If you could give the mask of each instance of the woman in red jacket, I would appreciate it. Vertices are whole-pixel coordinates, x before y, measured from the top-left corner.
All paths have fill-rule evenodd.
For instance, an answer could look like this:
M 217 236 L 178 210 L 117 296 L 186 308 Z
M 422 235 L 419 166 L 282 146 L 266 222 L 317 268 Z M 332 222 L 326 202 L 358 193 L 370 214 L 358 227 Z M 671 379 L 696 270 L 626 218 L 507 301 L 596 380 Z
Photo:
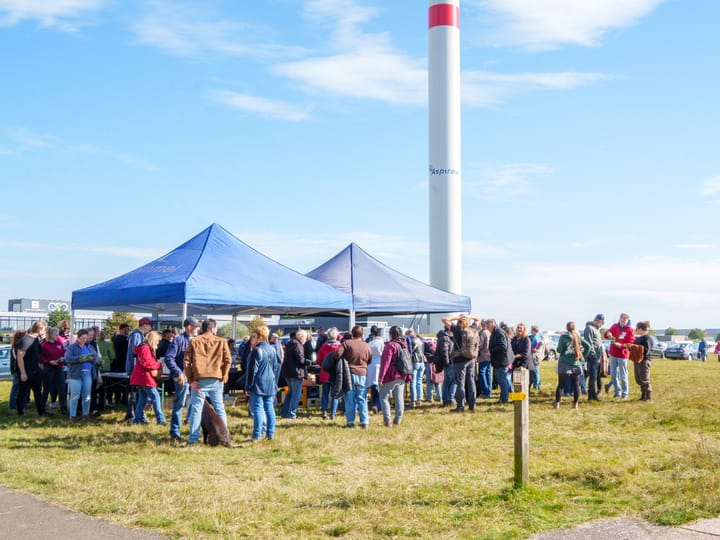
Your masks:
M 129 382 L 130 386 L 137 386 L 138 392 L 138 398 L 136 406 L 134 423 L 144 424 L 149 422 L 143 420 L 143 412 L 148 400 L 152 403 L 155 413 L 156 422 L 160 425 L 166 425 L 165 419 L 157 389 L 156 377 L 161 373 L 162 365 L 156 358 L 156 351 L 162 335 L 156 331 L 150 331 L 145 337 L 144 342 L 132 350 L 137 358 Z
M 331 398 L 332 390 L 331 373 L 321 368 L 318 378 L 318 382 L 322 385 L 321 405 L 322 413 L 322 418 L 326 419 L 329 411 L 329 416 L 331 420 L 335 418 L 338 406 L 338 398 Z M 328 354 L 333 354 L 340 347 L 340 343 L 337 338 L 339 333 L 338 329 L 333 327 L 327 330 L 326 334 L 327 339 L 320 348 L 317 353 L 317 363 L 322 366 L 323 361 Z

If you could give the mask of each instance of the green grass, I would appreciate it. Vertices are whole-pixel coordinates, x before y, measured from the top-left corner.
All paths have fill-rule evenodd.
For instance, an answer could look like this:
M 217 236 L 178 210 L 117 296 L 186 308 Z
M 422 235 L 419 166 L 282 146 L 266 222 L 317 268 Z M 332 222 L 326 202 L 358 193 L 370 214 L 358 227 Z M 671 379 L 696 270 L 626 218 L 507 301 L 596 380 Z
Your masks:
M 312 415 L 294 422 L 280 421 L 276 441 L 248 444 L 252 424 L 243 407 L 229 408 L 231 434 L 238 448 L 176 448 L 167 444 L 167 429 L 156 426 L 130 426 L 118 423 L 121 411 L 88 425 L 69 425 L 63 418 L 37 419 L 31 410 L 23 423 L 7 411 L 8 382 L 0 383 L 0 472 L 3 483 L 72 509 L 127 525 L 152 529 L 172 538 L 363 538 L 380 536 L 398 538 L 523 538 L 537 532 L 575 525 L 595 518 L 624 515 L 643 518 L 659 524 L 678 525 L 692 520 L 720 515 L 720 408 L 717 401 L 720 367 L 714 355 L 707 363 L 655 359 L 652 371 L 654 403 L 638 402 L 639 390 L 633 383 L 630 401 L 582 402 L 579 411 L 572 411 L 570 398 L 565 397 L 559 411 L 552 408 L 555 382 L 554 363 L 543 363 L 543 392 L 530 395 L 530 486 L 513 489 L 513 407 L 480 402 L 477 414 L 453 415 L 433 405 L 407 411 L 402 426 L 384 429 L 380 416 L 372 416 L 370 431 L 342 429 L 342 422 L 330 423 Z

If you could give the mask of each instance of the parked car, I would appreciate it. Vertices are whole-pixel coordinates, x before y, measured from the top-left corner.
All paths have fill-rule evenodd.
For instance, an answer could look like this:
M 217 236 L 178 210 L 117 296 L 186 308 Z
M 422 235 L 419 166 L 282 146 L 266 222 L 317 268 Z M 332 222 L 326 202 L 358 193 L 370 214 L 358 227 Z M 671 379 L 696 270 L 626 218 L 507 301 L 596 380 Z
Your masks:
M 0 380 L 12 380 L 12 377 L 10 373 L 10 355 L 11 345 L 0 345 Z
M 651 351 L 651 356 L 661 358 L 665 358 L 665 353 L 668 343 L 666 342 L 657 342 L 656 340 Z
M 545 346 L 545 356 L 544 360 L 548 361 L 552 361 L 557 360 L 558 356 L 557 349 L 560 335 L 550 334 L 544 336 Z
M 664 354 L 666 358 L 692 360 L 698 358 L 698 345 L 697 343 L 685 341 L 686 342 L 674 342 L 667 345 Z

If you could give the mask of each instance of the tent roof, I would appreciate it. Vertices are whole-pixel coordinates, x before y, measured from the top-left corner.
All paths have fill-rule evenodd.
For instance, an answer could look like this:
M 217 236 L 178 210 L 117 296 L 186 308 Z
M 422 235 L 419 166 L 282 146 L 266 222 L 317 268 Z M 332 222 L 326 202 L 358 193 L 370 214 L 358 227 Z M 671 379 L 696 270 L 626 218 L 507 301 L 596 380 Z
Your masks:
M 174 312 L 182 309 L 184 303 L 188 304 L 188 313 L 218 313 L 301 314 L 336 310 L 347 311 L 351 306 L 351 295 L 302 275 L 261 254 L 218 225 L 214 224 L 162 257 L 118 277 L 72 293 L 72 308 L 140 312 Z
M 385 265 L 371 256 L 356 244 L 352 243 L 339 253 L 322 265 L 305 275 L 332 286 L 342 291 L 352 293 L 354 308 L 357 314 L 395 314 L 469 312 L 471 303 L 470 298 L 441 290 L 409 277 Z

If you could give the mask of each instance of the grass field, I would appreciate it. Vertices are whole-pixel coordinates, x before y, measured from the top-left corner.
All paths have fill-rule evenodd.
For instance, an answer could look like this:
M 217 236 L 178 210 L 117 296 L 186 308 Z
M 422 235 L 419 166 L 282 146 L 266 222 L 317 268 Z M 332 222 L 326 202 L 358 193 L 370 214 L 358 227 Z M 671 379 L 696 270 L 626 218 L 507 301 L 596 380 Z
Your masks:
M 280 421 L 275 441 L 248 444 L 252 424 L 243 407 L 229 408 L 229 421 L 236 448 L 178 448 L 168 445 L 166 427 L 121 425 L 122 412 L 111 413 L 88 425 L 71 425 L 61 418 L 37 419 L 32 408 L 22 423 L 6 409 L 10 383 L 0 382 L 0 482 L 66 507 L 126 525 L 153 529 L 172 538 L 358 538 L 379 537 L 412 538 L 523 538 L 540 531 L 575 525 L 595 518 L 622 515 L 642 517 L 658 524 L 675 525 L 720 514 L 720 365 L 713 354 L 707 363 L 655 359 L 652 372 L 654 402 L 638 402 L 639 390 L 633 382 L 629 401 L 581 402 L 579 411 L 572 411 L 571 398 L 565 398 L 559 410 L 554 410 L 555 364 L 547 362 L 542 365 L 543 390 L 530 396 L 530 487 L 513 489 L 513 406 L 480 402 L 476 414 L 456 415 L 430 404 L 407 412 L 401 427 L 383 428 L 381 416 L 372 416 L 370 430 L 349 430 L 313 415 L 294 421 Z

